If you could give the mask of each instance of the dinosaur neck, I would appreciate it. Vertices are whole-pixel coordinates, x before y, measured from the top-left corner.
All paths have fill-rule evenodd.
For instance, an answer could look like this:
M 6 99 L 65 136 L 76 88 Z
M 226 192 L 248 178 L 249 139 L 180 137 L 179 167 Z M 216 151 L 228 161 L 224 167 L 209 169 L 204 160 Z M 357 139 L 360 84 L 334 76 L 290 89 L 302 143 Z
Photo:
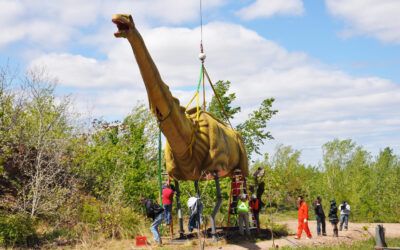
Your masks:
M 162 80 L 158 70 L 145 45 L 143 39 L 138 31 L 135 28 L 128 36 L 127 38 L 130 43 L 144 82 L 148 96 L 150 107 L 153 113 L 160 122 L 160 126 L 163 133 L 166 137 L 173 151 L 179 155 L 183 154 L 191 143 L 193 131 L 193 127 L 191 121 L 186 116 L 183 108 L 180 107 L 178 99 L 173 97 L 168 87 Z

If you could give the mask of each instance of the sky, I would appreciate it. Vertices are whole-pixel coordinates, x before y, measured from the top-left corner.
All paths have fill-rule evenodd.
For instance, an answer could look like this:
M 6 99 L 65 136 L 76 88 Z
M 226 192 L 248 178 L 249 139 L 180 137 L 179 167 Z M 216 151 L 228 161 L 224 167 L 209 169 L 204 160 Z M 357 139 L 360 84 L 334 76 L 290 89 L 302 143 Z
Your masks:
M 212 80 L 230 80 L 231 90 L 238 97 L 233 105 L 242 107 L 242 112 L 235 117 L 233 124 L 243 122 L 253 110 L 257 109 L 263 99 L 275 97 L 273 108 L 279 111 L 267 125 L 275 140 L 266 142 L 261 151 L 272 155 L 277 145 L 289 145 L 302 152 L 301 162 L 316 165 L 322 161 L 322 144 L 335 139 L 351 139 L 374 155 L 386 147 L 391 147 L 396 154 L 400 154 L 400 0 L 202 0 L 203 42 L 206 55 L 205 65 Z M 111 21 L 112 13 L 131 13 L 136 26 L 143 38 L 165 82 L 169 85 L 173 95 L 180 99 L 182 104 L 187 104 L 197 86 L 200 64 L 198 57 L 201 38 L 199 0 L 93 0 L 89 1 L 67 0 L 0 0 L 0 67 L 10 63 L 24 69 L 45 67 L 49 74 L 59 79 L 57 90 L 58 95 L 72 95 L 76 109 L 90 117 L 102 117 L 106 119 L 123 119 L 139 101 L 147 103 L 146 92 L 129 44 L 126 40 L 114 38 L 115 26 Z M 212 95 L 208 87 L 206 94 L 208 101 Z

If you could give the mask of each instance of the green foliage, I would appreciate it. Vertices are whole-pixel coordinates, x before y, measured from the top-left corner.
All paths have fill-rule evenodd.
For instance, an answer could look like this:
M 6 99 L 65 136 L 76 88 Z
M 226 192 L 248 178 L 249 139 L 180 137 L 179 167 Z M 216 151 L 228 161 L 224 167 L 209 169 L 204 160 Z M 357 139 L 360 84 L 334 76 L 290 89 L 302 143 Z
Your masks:
M 256 110 L 249 114 L 249 118 L 241 124 L 237 125 L 236 130 L 240 132 L 242 136 L 248 156 L 250 159 L 253 153 L 261 154 L 260 149 L 260 145 L 263 145 L 266 139 L 273 139 L 271 133 L 265 130 L 267 123 L 278 111 L 276 110 L 272 110 L 272 105 L 274 101 L 274 98 L 270 98 L 262 101 L 260 107 Z M 229 119 L 233 119 L 235 114 L 241 111 L 241 107 L 232 107 L 232 103 L 236 98 L 235 92 L 228 94 L 231 82 L 218 81 L 215 85 L 215 91 L 217 94 L 221 103 L 221 105 L 215 95 L 214 95 L 208 107 L 208 111 L 212 113 L 221 120 L 227 122 L 226 115 Z
M 214 84 L 214 88 L 219 98 L 219 102 L 218 100 L 216 96 L 217 95 L 213 95 L 212 99 L 208 106 L 208 112 L 212 113 L 213 114 L 218 118 L 223 121 L 227 122 L 227 118 L 229 119 L 233 119 L 235 114 L 241 111 L 241 107 L 231 107 L 232 103 L 236 98 L 236 94 L 234 93 L 228 93 L 231 84 L 230 81 L 224 81 L 226 82 L 220 80 Z M 222 108 L 221 106 L 222 103 Z
M 69 165 L 67 149 L 73 136 L 72 127 L 68 119 L 70 114 L 67 110 L 70 100 L 66 97 L 56 98 L 54 91 L 56 80 L 48 76 L 43 70 L 29 71 L 22 76 L 18 78 L 7 70 L 0 69 L 0 162 L 2 171 L 0 185 L 5 194 L 17 196 L 6 205 L 12 210 L 29 212 L 31 217 L 48 215 L 54 213 L 73 189 L 72 178 L 69 174 Z
M 35 243 L 36 235 L 34 227 L 34 223 L 32 219 L 28 215 L 24 214 L 14 214 L 8 215 L 0 214 L 0 245 L 6 246 L 16 246 L 14 245 L 23 246 L 31 246 Z
M 95 131 L 88 139 L 88 143 L 80 156 L 78 164 L 77 172 L 85 181 L 86 189 L 94 194 L 95 196 L 105 200 L 112 199 L 122 199 L 130 204 L 139 204 L 140 196 L 147 195 L 154 197 L 157 191 L 156 168 L 157 164 L 156 143 L 157 129 L 154 120 L 143 104 L 134 108 L 134 111 L 121 123 L 116 122 L 113 124 L 104 121 L 96 120 L 93 123 Z
M 107 238 L 116 238 L 120 239 L 133 237 L 136 233 L 137 235 L 144 224 L 143 217 L 131 208 L 126 206 L 119 202 L 110 204 L 106 204 L 92 197 L 87 197 L 82 200 L 82 203 L 79 212 L 79 220 L 74 229 L 78 238 L 80 234 L 84 234 L 90 238 L 96 237 Z
M 249 116 L 249 119 L 238 125 L 236 129 L 240 132 L 243 138 L 247 153 L 250 157 L 253 153 L 261 154 L 260 149 L 260 145 L 263 145 L 266 139 L 274 139 L 270 132 L 266 131 L 267 123 L 278 111 L 276 110 L 272 110 L 272 105 L 274 101 L 274 98 L 264 99 L 258 110 L 253 111 Z
M 90 224 L 96 224 L 99 220 L 100 222 L 101 214 L 101 203 L 95 199 L 93 197 L 92 199 L 88 199 L 84 200 L 80 210 L 80 221 Z
M 5 162 L 12 152 L 12 144 L 15 139 L 15 134 L 9 130 L 12 130 L 19 121 L 19 115 L 21 112 L 21 106 L 16 103 L 16 98 L 11 89 L 11 85 L 12 85 L 15 79 L 15 72 L 12 72 L 10 68 L 6 66 L 7 67 L 0 67 L 0 168 L 2 168 Z

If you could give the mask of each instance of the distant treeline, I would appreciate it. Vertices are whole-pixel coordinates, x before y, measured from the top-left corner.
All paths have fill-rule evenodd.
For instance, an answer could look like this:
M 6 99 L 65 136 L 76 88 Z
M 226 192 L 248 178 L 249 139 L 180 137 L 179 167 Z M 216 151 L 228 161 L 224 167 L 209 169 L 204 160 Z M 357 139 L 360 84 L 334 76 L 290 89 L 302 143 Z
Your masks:
M 377 156 L 373 156 L 361 146 L 350 140 L 340 140 L 336 139 L 323 145 L 323 163 L 317 166 L 304 165 L 299 161 L 301 152 L 289 146 L 279 146 L 270 160 L 267 155 L 265 160 L 257 162 L 254 166 L 265 168 L 266 173 L 264 179 L 267 187 L 265 199 L 267 203 L 271 202 L 272 206 L 282 210 L 294 208 L 296 196 L 304 195 L 310 206 L 317 196 L 322 197 L 325 211 L 329 211 L 329 201 L 334 199 L 339 203 L 345 200 L 351 205 L 351 219 L 359 221 L 378 222 L 400 222 L 400 164 L 399 157 L 389 148 L 382 149 Z

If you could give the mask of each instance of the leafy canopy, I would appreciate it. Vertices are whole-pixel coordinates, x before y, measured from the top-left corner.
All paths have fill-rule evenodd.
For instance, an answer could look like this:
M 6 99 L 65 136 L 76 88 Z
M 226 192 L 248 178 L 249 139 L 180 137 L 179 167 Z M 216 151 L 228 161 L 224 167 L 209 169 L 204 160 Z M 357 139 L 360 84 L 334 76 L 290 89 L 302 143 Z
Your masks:
M 269 131 L 266 131 L 267 123 L 278 111 L 271 108 L 275 98 L 268 98 L 263 100 L 259 108 L 250 113 L 247 120 L 237 125 L 235 129 L 240 132 L 243 138 L 246 150 L 250 158 L 253 153 L 261 154 L 260 149 L 260 145 L 263 145 L 266 139 L 273 139 L 273 137 Z M 236 93 L 229 93 L 229 89 L 232 84 L 228 81 L 219 81 L 215 84 L 214 88 L 219 98 L 220 103 L 215 95 L 212 98 L 207 110 L 223 121 L 227 122 L 227 119 L 233 119 L 235 115 L 241 111 L 241 107 L 234 107 L 233 104 L 236 98 Z

